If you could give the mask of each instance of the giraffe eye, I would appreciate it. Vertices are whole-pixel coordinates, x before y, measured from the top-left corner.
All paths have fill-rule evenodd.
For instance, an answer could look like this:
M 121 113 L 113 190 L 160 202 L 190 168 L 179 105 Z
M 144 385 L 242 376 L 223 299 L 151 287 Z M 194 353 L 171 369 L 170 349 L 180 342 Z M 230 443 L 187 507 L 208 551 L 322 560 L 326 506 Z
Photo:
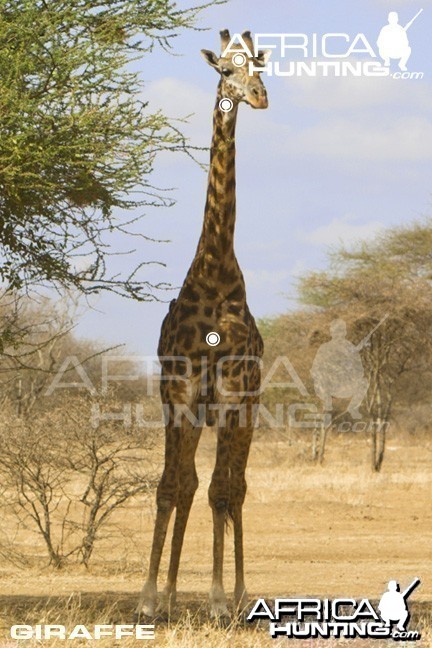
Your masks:
M 222 74 L 227 77 L 231 75 L 232 74 L 232 70 L 226 69 L 222 69 Z

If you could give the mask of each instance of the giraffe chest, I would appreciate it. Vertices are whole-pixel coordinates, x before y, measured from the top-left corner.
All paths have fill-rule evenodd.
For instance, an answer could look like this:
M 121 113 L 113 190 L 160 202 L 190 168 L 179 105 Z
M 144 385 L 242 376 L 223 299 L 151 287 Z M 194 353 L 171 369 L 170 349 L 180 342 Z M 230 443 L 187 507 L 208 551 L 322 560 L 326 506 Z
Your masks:
M 234 302 L 225 300 L 217 304 L 178 302 L 173 304 L 163 325 L 160 345 L 164 354 L 193 355 L 200 353 L 207 355 L 211 348 L 207 341 L 208 333 L 217 332 L 221 339 L 217 347 L 217 353 L 237 353 L 241 355 L 249 352 L 252 334 L 255 324 L 249 312 L 246 302 Z

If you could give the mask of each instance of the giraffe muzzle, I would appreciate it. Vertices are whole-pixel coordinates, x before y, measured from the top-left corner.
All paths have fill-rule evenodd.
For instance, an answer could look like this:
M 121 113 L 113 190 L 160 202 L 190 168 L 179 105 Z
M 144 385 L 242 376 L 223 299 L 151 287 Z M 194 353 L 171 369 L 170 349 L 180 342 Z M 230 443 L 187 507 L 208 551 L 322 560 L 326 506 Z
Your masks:
M 247 92 L 246 99 L 250 106 L 256 109 L 266 109 L 268 106 L 268 100 L 266 91 L 263 92 L 256 88 L 254 88 Z

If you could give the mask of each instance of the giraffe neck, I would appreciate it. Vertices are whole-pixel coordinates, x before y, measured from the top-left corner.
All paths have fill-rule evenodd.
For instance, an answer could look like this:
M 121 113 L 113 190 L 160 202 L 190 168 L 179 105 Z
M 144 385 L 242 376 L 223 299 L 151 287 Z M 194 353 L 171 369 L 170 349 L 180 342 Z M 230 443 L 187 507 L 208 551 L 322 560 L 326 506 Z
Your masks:
M 203 228 L 198 247 L 198 251 L 201 255 L 208 270 L 217 269 L 222 261 L 226 264 L 234 260 L 234 236 L 236 209 L 235 158 L 235 130 L 237 117 L 238 105 L 234 105 L 233 109 L 225 114 L 219 107 L 219 102 L 222 98 L 221 91 L 221 84 L 219 84 L 213 118 L 213 134 L 211 148 L 207 195 Z

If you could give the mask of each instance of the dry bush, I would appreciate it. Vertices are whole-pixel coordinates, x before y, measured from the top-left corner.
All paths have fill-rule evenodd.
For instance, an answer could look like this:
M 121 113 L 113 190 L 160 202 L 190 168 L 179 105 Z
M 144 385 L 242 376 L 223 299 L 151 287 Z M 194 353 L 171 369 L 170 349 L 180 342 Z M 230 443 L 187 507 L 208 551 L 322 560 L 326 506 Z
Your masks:
M 136 497 L 151 492 L 156 483 L 152 460 L 153 437 L 147 430 L 138 426 L 132 421 L 126 425 L 120 420 L 101 420 L 95 423 L 91 407 L 102 405 L 99 399 L 81 395 L 77 397 L 65 396 L 55 409 L 30 418 L 17 419 L 10 410 L 3 409 L 0 419 L 0 430 L 2 449 L 0 457 L 0 475 L 3 486 L 2 503 L 5 510 L 13 515 L 19 523 L 42 539 L 51 564 L 59 567 L 72 558 L 87 566 L 93 553 L 96 541 L 109 531 L 108 523 L 113 513 Z M 122 404 L 108 395 L 102 404 L 112 412 L 121 410 Z

